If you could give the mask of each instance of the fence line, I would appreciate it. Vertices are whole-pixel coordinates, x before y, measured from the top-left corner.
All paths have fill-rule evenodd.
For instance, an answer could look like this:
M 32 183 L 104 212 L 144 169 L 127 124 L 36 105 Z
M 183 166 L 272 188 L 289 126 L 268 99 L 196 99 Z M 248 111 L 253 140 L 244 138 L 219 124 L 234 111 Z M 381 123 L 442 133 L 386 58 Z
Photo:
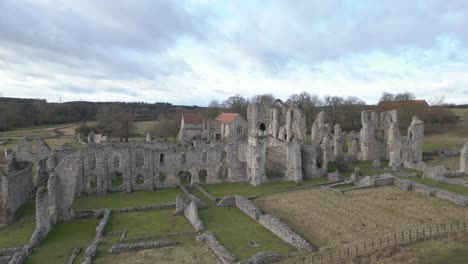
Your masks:
M 390 247 L 395 247 L 434 238 L 441 234 L 447 234 L 454 231 L 467 230 L 466 221 L 448 224 L 443 224 L 432 227 L 426 227 L 406 230 L 380 238 L 349 246 L 336 250 L 301 257 L 301 263 L 311 263 L 315 264 L 330 263 L 336 261 L 343 260 L 350 257 L 357 256 L 371 252 L 378 249 L 382 249 Z

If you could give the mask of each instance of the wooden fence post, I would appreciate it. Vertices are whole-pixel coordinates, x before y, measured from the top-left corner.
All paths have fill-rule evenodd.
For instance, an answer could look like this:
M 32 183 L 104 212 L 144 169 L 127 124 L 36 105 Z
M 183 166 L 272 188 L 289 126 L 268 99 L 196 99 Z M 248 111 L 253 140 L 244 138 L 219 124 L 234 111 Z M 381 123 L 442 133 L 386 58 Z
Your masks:
M 409 229 L 409 238 L 410 242 L 409 240 L 410 244 L 412 241 L 411 233 L 411 229 Z

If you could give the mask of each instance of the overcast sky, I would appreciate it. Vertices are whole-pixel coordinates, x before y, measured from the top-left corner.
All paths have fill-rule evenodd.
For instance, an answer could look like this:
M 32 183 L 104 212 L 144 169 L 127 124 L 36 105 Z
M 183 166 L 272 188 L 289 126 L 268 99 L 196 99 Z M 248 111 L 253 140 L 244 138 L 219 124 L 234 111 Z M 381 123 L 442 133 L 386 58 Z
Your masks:
M 247 97 L 262 93 L 272 93 L 283 100 L 292 93 L 306 91 L 319 95 L 357 96 L 368 103 L 375 103 L 383 91 L 396 92 L 411 91 L 419 98 L 430 99 L 444 94 L 451 103 L 468 103 L 468 1 L 464 0 L 368 0 L 330 0 L 239 1 L 194 0 L 182 1 L 143 0 L 131 1 L 102 0 L 58 1 L 0 0 L 0 94 L 9 97 L 42 98 L 52 101 L 65 100 L 170 102 L 174 104 L 206 105 L 213 99 L 222 100 L 237 93 Z

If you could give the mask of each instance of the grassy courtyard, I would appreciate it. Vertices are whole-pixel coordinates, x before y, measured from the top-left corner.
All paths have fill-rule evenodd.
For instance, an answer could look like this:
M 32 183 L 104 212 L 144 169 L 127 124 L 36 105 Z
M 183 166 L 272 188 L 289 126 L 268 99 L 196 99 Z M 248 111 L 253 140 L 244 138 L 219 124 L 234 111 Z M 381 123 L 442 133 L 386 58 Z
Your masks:
M 284 254 L 297 250 L 282 240 L 241 211 L 236 207 L 215 207 L 213 208 L 203 209 L 199 211 L 200 217 L 205 226 L 212 232 L 223 246 L 240 260 L 247 259 L 258 252 L 267 251 L 272 251 L 279 254 Z M 258 243 L 259 247 L 252 247 L 249 242 L 253 240 Z
M 161 189 L 154 191 L 147 191 L 149 192 L 141 191 L 128 193 L 126 192 L 117 192 L 102 196 L 92 195 L 76 199 L 75 199 L 72 209 L 77 210 L 93 209 L 104 208 L 117 209 L 141 206 L 157 205 L 169 203 L 174 203 L 177 195 L 184 194 L 177 188 L 170 188 L 168 189 Z
M 165 209 L 165 210 L 119 213 L 112 213 L 105 231 L 107 232 L 127 230 L 127 238 L 155 235 L 160 235 L 186 231 L 188 232 L 193 231 L 193 228 L 184 216 L 173 216 L 174 209 Z
M 315 178 L 306 180 L 302 183 L 298 184 L 293 182 L 278 182 L 270 183 L 259 186 L 253 186 L 247 183 L 230 183 L 214 184 L 202 185 L 209 193 L 218 198 L 234 195 L 247 196 L 258 196 L 276 193 L 285 191 L 290 190 L 296 188 L 305 187 L 328 182 L 326 178 Z
M 31 236 L 34 231 L 35 227 L 34 216 L 35 218 L 35 207 L 33 202 L 27 202 L 20 207 L 17 211 L 15 215 L 15 220 L 2 229 L 0 229 L 0 248 L 16 247 L 17 246 L 23 245 L 29 242 Z
M 96 233 L 95 229 L 99 222 L 99 219 L 83 219 L 81 220 L 74 220 L 56 224 L 39 246 L 33 250 L 32 254 L 28 257 L 26 263 L 36 264 L 39 263 L 62 264 L 67 262 L 70 251 L 74 248 L 84 248 L 75 263 L 81 263 L 84 257 L 84 252 L 94 239 Z

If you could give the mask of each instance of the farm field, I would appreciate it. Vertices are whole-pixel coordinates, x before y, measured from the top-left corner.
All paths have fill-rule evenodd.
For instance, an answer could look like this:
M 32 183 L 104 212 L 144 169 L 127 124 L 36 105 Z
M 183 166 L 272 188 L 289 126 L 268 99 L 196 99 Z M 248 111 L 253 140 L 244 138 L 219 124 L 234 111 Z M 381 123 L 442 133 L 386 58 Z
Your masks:
M 464 143 L 468 141 L 468 128 L 430 128 L 430 130 L 425 132 L 424 143 L 424 147 L 423 151 L 431 151 L 439 149 L 447 149 L 457 151 L 459 151 Z
M 429 198 L 418 193 L 403 191 L 395 187 L 382 187 L 378 188 L 351 191 L 344 194 L 335 194 L 322 189 L 306 190 L 286 193 L 282 193 L 256 199 L 256 203 L 264 212 L 269 213 L 282 219 L 312 243 L 320 248 L 320 250 L 335 249 L 346 246 L 365 242 L 369 240 L 376 239 L 412 228 L 419 228 L 468 220 L 468 212 L 465 208 L 457 206 L 450 202 L 437 198 Z M 315 201 L 310 203 L 306 203 L 302 201 Z

